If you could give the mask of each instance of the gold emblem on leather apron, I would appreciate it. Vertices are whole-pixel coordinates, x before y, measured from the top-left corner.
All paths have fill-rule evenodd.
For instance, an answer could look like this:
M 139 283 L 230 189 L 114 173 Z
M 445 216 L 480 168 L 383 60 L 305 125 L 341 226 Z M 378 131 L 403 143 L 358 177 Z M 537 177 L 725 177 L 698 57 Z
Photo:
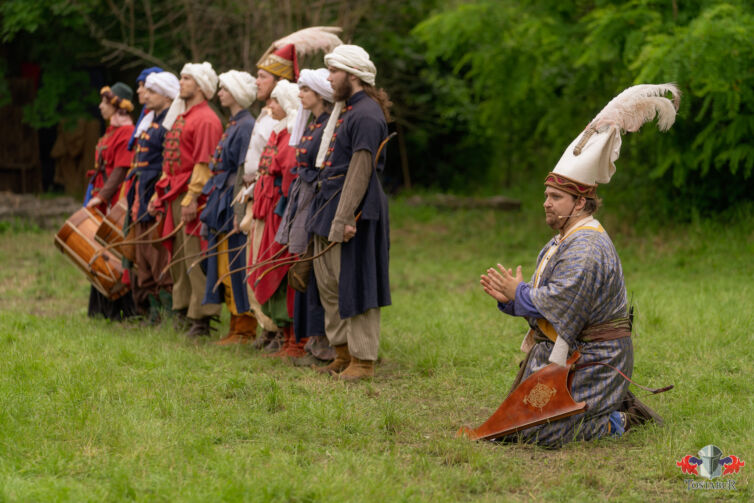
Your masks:
M 537 383 L 526 396 L 523 400 L 523 403 L 534 408 L 542 409 L 551 399 L 556 393 L 556 389 L 541 383 Z

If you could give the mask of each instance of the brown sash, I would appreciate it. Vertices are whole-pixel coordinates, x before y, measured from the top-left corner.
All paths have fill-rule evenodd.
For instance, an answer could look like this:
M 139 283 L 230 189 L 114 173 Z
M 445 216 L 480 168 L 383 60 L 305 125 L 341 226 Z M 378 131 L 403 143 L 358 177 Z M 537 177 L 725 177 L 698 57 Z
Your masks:
M 587 342 L 597 342 L 608 341 L 631 336 L 631 323 L 628 317 L 625 317 L 603 323 L 590 326 L 583 330 L 578 339 Z

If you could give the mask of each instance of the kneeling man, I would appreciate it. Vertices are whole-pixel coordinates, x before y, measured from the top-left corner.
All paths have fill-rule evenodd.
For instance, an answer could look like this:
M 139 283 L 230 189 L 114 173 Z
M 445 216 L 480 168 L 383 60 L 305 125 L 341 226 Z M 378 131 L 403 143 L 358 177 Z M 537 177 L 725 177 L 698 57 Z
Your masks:
M 578 350 L 581 355 L 577 366 L 600 362 L 574 371 L 571 392 L 576 402 L 585 401 L 588 409 L 583 413 L 527 429 L 509 438 L 554 447 L 575 440 L 590 440 L 609 435 L 621 435 L 629 425 L 659 418 L 627 392 L 629 383 L 615 369 L 631 378 L 634 357 L 631 336 L 631 324 L 621 263 L 610 237 L 593 215 L 601 203 L 596 193 L 597 183 L 608 183 L 615 170 L 614 161 L 618 158 L 621 142 L 621 131 L 634 131 L 657 114 L 659 129 L 668 129 L 674 121 L 678 103 L 678 90 L 672 85 L 646 86 L 628 88 L 606 106 L 581 135 L 568 147 L 555 168 L 545 179 L 545 221 L 558 234 L 546 244 L 538 256 L 536 270 L 530 282 L 524 282 L 520 265 L 515 272 L 499 264 L 480 278 L 485 292 L 497 300 L 499 309 L 508 315 L 525 317 L 530 327 L 521 348 L 527 355 L 514 385 L 551 362 L 565 367 L 569 353 Z M 674 94 L 674 103 L 662 96 L 667 92 Z

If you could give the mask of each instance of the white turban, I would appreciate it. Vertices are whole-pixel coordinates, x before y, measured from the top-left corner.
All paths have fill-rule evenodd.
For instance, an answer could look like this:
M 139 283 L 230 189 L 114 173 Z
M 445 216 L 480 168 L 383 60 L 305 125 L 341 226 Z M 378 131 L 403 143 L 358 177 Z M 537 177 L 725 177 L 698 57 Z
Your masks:
M 209 101 L 214 96 L 218 82 L 218 78 L 210 63 L 205 62 L 201 63 L 186 63 L 180 73 L 182 75 L 189 75 L 194 79 L 205 98 Z M 186 101 L 177 96 L 174 100 L 163 122 L 164 127 L 169 130 L 172 126 L 178 116 L 186 111 Z
M 248 108 L 256 99 L 257 87 L 255 78 L 247 72 L 234 70 L 219 74 L 219 80 L 220 86 L 226 89 L 233 97 L 238 104 L 243 108 Z
M 278 122 L 274 128 L 274 132 L 279 133 L 283 128 L 287 126 L 289 133 L 292 129 L 300 102 L 298 96 L 299 90 L 297 85 L 281 78 L 277 83 L 271 94 L 271 98 L 274 98 L 286 113 L 286 117 Z
M 179 82 L 176 76 L 169 72 L 153 72 L 146 77 L 144 85 L 149 90 L 173 100 L 175 99 L 179 92 Z M 133 137 L 137 138 L 154 122 L 155 112 L 151 110 L 143 116 L 136 129 Z
M 369 55 L 364 49 L 359 46 L 353 45 L 342 45 L 335 47 L 331 53 L 325 55 L 324 60 L 327 66 L 343 70 L 358 77 L 364 82 L 373 86 L 375 86 L 376 68 L 370 59 Z M 345 103 L 344 101 L 339 101 L 333 106 L 333 111 L 330 117 L 323 133 L 316 161 L 316 166 L 320 169 L 323 165 L 326 154 L 333 136 L 335 127 Z
M 157 73 L 152 73 L 147 76 L 145 83 L 145 87 L 151 91 L 174 100 L 179 93 L 179 80 L 175 75 L 169 72 L 159 72 Z
M 334 92 L 330 83 L 327 79 L 329 75 L 329 71 L 325 68 L 321 68 L 316 70 L 306 69 L 302 70 L 297 81 L 299 88 L 305 86 L 309 88 L 321 97 L 326 101 L 332 103 L 334 99 L 333 94 Z M 311 111 L 303 109 L 303 105 L 299 105 L 296 121 L 293 127 L 289 144 L 293 146 L 297 145 L 301 138 L 311 115 Z
M 211 64 L 207 62 L 201 63 L 186 63 L 181 71 L 181 75 L 189 75 L 194 79 L 207 100 L 211 100 L 213 97 L 217 88 L 218 80 L 217 75 L 213 69 Z
M 329 72 L 326 68 L 320 68 L 315 70 L 307 69 L 301 70 L 298 81 L 297 81 L 299 88 L 305 86 L 310 88 L 325 100 L 331 103 L 334 101 L 334 92 L 330 83 L 328 80 Z
M 370 59 L 369 55 L 364 49 L 359 46 L 353 45 L 339 45 L 330 53 L 324 56 L 325 65 L 340 69 L 359 77 L 363 82 L 375 86 L 376 68 Z

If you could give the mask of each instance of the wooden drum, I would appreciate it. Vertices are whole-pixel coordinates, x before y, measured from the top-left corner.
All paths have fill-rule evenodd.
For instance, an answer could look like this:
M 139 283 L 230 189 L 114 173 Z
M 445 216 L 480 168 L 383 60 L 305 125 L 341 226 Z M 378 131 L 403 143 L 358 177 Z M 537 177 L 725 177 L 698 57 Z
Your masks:
M 128 209 L 126 201 L 122 197 L 109 211 L 105 217 L 101 222 L 94 236 L 98 242 L 109 249 L 113 250 L 118 254 L 125 257 L 132 262 L 135 260 L 134 245 L 118 244 L 127 240 L 123 233 L 123 229 Z M 133 225 L 128 237 L 132 240 L 135 236 L 134 226 Z
M 81 208 L 72 215 L 63 225 L 55 237 L 55 245 L 65 255 L 84 273 L 95 288 L 111 300 L 115 300 L 128 292 L 129 288 L 122 283 L 123 268 L 119 257 L 107 250 L 95 240 L 95 236 L 103 221 L 102 215 L 98 212 L 93 212 L 85 208 Z

